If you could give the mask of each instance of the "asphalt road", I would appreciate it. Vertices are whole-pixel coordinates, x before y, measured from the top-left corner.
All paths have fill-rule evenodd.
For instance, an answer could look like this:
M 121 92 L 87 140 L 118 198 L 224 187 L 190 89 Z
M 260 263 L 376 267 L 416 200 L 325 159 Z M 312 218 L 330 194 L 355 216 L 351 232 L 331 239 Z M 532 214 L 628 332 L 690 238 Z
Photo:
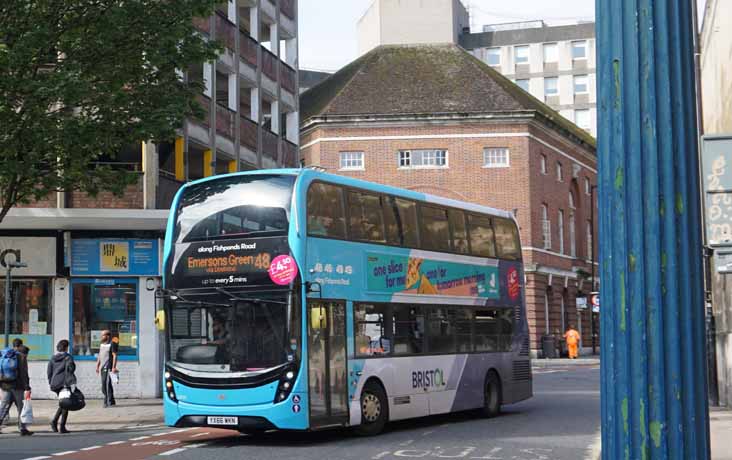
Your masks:
M 350 459 L 377 460 L 456 458 L 492 460 L 582 460 L 586 458 L 598 434 L 600 421 L 599 368 L 595 367 L 537 370 L 534 376 L 534 397 L 528 401 L 505 407 L 501 416 L 493 419 L 483 419 L 473 412 L 423 418 L 392 423 L 386 432 L 376 437 L 360 438 L 348 430 L 339 430 L 310 433 L 270 433 L 254 437 L 223 430 L 205 429 L 179 430 L 157 426 L 120 430 L 116 432 L 92 431 L 71 433 L 63 436 L 45 432 L 45 427 L 35 427 L 36 435 L 22 439 L 16 434 L 0 435 L 0 460 L 141 460 L 155 458 L 159 460 L 236 460 L 248 459 L 277 460 L 342 460 Z

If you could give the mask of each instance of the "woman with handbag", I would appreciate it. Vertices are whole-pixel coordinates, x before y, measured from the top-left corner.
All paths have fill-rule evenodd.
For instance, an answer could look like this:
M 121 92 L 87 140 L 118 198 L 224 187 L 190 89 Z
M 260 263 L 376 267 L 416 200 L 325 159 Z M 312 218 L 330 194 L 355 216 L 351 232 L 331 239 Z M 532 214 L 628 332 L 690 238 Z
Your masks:
M 56 346 L 57 352 L 49 361 L 47 369 L 47 373 L 50 389 L 59 396 L 64 391 L 70 394 L 72 388 L 76 386 L 75 365 L 73 358 L 68 352 L 69 344 L 69 340 L 60 340 Z M 52 432 L 70 433 L 66 428 L 66 424 L 69 410 L 65 409 L 60 406 L 51 423 Z M 57 425 L 60 417 L 60 429 Z

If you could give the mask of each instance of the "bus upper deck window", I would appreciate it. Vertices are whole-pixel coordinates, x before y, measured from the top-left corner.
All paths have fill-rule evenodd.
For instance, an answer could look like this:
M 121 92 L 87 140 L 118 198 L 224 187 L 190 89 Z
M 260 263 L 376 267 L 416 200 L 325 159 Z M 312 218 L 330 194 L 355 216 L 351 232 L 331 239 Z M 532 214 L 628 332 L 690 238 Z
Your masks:
M 343 205 L 343 192 L 341 188 L 336 186 L 323 183 L 315 183 L 310 186 L 307 197 L 308 234 L 314 236 L 320 236 L 345 239 L 346 235 L 345 215 Z
M 515 225 L 507 219 L 495 218 L 494 221 L 495 236 L 497 252 L 498 257 L 512 260 L 516 260 L 520 259 L 521 255 L 518 231 Z

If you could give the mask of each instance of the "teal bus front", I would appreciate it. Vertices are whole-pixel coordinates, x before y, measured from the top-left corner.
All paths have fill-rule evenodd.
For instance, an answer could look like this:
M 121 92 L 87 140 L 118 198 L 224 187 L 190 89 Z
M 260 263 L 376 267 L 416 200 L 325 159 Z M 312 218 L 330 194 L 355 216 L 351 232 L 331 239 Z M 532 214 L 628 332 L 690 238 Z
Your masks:
M 164 411 L 166 425 L 182 427 L 208 426 L 236 429 L 244 432 L 272 429 L 308 429 L 307 384 L 302 368 L 303 345 L 302 286 L 298 260 L 299 240 L 293 224 L 293 189 L 297 176 L 296 171 L 285 171 L 275 173 L 246 173 L 210 178 L 188 184 L 180 190 L 174 202 L 166 233 L 163 294 L 166 323 L 166 357 L 164 373 Z

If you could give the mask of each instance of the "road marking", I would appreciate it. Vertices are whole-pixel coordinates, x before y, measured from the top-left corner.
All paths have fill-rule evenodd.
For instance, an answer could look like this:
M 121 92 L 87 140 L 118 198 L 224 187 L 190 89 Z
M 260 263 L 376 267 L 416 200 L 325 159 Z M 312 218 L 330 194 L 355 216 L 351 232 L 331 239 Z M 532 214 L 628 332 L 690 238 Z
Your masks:
M 153 434 L 150 436 L 156 437 L 163 436 L 173 433 L 171 432 L 164 432 L 160 433 Z
M 373 457 L 372 456 L 372 460 L 378 460 L 385 456 L 390 454 L 392 452 L 388 451 L 384 451 L 386 452 L 382 452 Z
M 78 452 L 75 450 L 71 450 L 73 451 L 68 451 L 51 454 L 54 456 L 63 456 Z
M 138 437 L 129 439 L 129 441 L 137 441 L 147 439 L 151 437 L 149 436 L 142 436 Z
M 211 433 L 209 432 L 204 432 L 202 433 L 198 433 L 191 436 L 189 437 L 194 438 L 203 436 L 208 435 Z
M 89 451 L 101 448 L 103 446 L 99 446 L 93 446 L 80 449 L 82 451 Z
M 399 444 L 400 446 L 404 446 L 404 447 L 408 446 L 414 442 L 414 440 L 408 440 Z
M 173 431 L 170 432 L 170 434 L 175 434 L 185 432 L 191 430 L 191 428 L 183 428 L 185 429 L 180 429 Z
M 158 454 L 160 456 L 168 456 L 183 452 L 187 450 L 202 447 L 208 445 L 208 443 L 201 443 L 197 444 L 193 444 L 180 448 L 175 449 Z
M 136 429 L 149 428 L 162 426 L 164 425 L 158 424 L 150 424 L 148 425 L 137 425 L 124 427 L 124 429 Z
M 427 436 L 435 432 L 433 431 L 429 431 L 425 432 L 421 435 L 423 436 Z
M 37 457 L 27 458 L 23 460 L 42 460 L 52 458 L 49 456 L 39 456 Z

